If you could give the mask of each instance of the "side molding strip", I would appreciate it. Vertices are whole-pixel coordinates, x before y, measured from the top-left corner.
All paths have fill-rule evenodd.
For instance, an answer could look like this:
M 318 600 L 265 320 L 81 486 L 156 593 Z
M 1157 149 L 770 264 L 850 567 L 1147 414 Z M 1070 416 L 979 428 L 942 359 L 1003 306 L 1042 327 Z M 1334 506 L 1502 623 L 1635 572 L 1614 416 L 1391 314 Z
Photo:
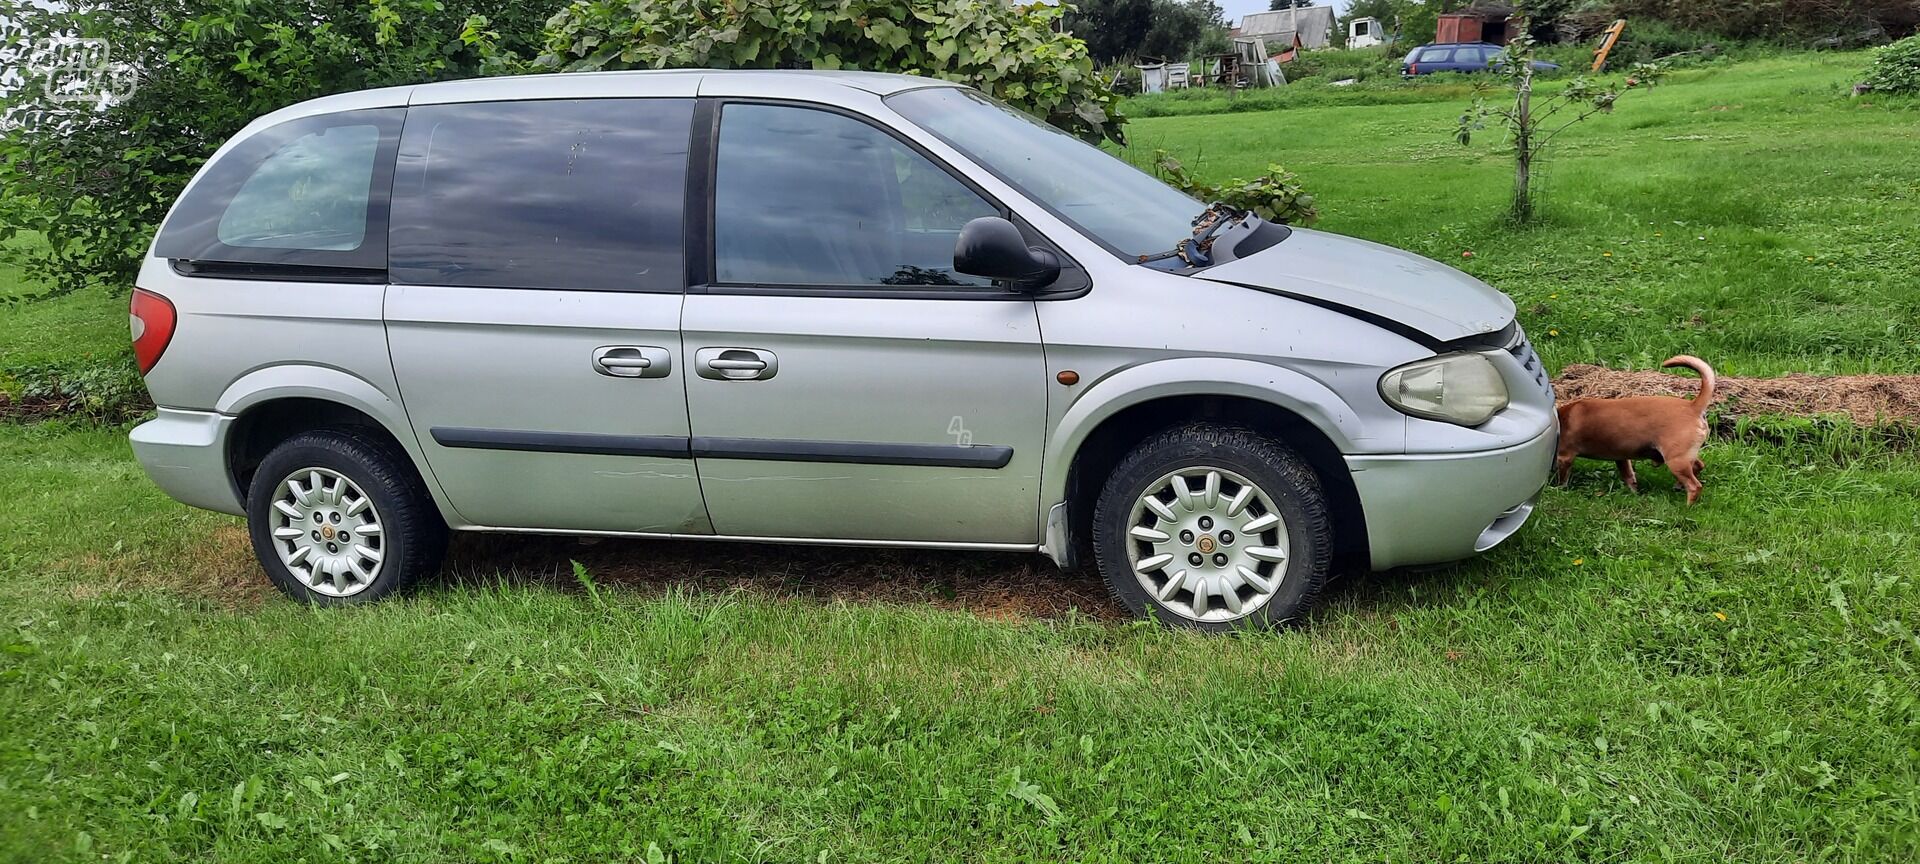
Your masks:
M 676 458 L 690 458 L 688 438 L 677 436 L 630 436 L 588 433 L 541 432 L 468 428 L 435 427 L 431 429 L 432 438 L 442 446 L 452 448 L 506 450 L 513 451 Z
M 723 459 L 997 469 L 1006 466 L 1013 456 L 1013 447 L 993 445 L 947 445 L 697 437 L 691 440 L 695 458 L 719 458 Z
M 1013 455 L 1013 447 L 993 445 L 947 445 L 734 438 L 658 436 L 631 436 L 593 433 L 546 432 L 449 427 L 435 427 L 430 430 L 435 442 L 449 448 L 668 458 L 691 458 L 995 469 L 1006 467 Z

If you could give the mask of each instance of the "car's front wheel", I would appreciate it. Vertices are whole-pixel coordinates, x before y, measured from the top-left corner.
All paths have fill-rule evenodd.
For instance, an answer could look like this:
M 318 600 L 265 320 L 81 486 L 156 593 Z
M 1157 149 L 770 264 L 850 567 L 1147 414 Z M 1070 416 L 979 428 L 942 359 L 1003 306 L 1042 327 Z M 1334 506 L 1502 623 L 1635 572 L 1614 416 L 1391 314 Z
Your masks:
M 1198 422 L 1151 435 L 1113 470 L 1096 504 L 1092 525 L 1096 562 L 1113 595 L 1137 615 L 1150 615 L 1163 622 L 1209 630 L 1271 627 L 1302 618 L 1329 577 L 1333 555 L 1332 524 L 1318 477 L 1306 462 L 1283 444 L 1243 427 Z
M 427 492 L 403 453 L 379 438 L 353 430 L 339 429 L 299 433 L 274 448 L 257 468 L 248 495 L 249 532 L 256 554 L 274 585 L 293 598 L 320 605 L 369 602 L 403 590 L 436 571 L 445 546 L 446 529 Z

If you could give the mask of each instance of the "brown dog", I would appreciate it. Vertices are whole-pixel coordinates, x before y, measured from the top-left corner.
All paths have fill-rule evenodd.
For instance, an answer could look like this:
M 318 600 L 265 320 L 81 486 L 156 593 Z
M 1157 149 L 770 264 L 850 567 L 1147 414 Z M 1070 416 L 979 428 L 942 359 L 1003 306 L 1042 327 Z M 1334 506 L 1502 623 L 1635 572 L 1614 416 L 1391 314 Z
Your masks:
M 1700 393 L 1691 401 L 1666 396 L 1647 396 L 1611 399 L 1588 398 L 1573 401 L 1557 406 L 1561 429 L 1555 466 L 1556 483 L 1566 484 L 1574 457 L 1616 460 L 1621 477 L 1632 492 L 1638 492 L 1632 460 L 1643 458 L 1668 465 L 1687 495 L 1689 506 L 1697 502 L 1702 486 L 1697 474 L 1705 467 L 1698 457 L 1709 430 L 1703 417 L 1714 395 L 1717 377 L 1708 363 L 1689 355 L 1678 355 L 1662 363 L 1663 367 L 1689 366 L 1701 376 Z

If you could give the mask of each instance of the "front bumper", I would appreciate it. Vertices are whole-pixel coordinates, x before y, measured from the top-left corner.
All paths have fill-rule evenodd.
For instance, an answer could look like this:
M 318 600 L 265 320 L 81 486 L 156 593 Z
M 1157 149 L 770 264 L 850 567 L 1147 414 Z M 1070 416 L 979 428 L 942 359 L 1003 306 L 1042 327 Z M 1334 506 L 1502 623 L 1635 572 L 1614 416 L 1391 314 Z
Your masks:
M 1557 443 L 1557 423 L 1526 443 L 1494 450 L 1462 453 L 1346 456 L 1365 517 L 1373 570 L 1460 560 L 1491 548 L 1514 534 L 1532 513 L 1534 500 L 1548 478 Z
M 244 506 L 231 478 L 227 458 L 227 435 L 234 418 L 217 413 L 159 408 L 157 418 L 133 428 L 129 439 L 137 460 L 153 481 L 170 496 L 188 505 L 235 515 L 244 515 Z

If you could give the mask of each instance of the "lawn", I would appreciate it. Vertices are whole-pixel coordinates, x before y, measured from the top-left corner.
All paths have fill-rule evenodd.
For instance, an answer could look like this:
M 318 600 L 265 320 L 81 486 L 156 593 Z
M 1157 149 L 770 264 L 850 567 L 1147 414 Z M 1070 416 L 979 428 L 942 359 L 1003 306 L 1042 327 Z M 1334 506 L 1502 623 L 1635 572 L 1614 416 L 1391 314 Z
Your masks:
M 1061 577 L 1025 557 L 635 543 L 465 539 L 447 578 L 403 602 L 316 613 L 265 593 L 238 521 L 173 505 L 130 462 L 122 429 L 60 423 L 0 426 L 0 430 L 0 861 L 1220 861 L 1908 861 L 1920 856 L 1920 564 L 1920 462 L 1891 436 L 1780 422 L 1708 446 L 1704 505 L 1688 509 L 1661 469 L 1642 471 L 1646 496 L 1627 495 L 1603 463 L 1583 463 L 1570 489 L 1549 491 L 1535 523 L 1492 555 L 1447 569 L 1349 579 L 1330 591 L 1308 629 L 1216 639 L 1120 621 L 1085 577 Z M 1643 367 L 1687 349 L 1735 373 L 1920 371 L 1920 113 L 1912 104 L 1860 106 L 1840 86 L 1864 61 L 1859 54 L 1791 57 L 1688 73 L 1574 132 L 1549 169 L 1545 225 L 1517 232 L 1497 222 L 1506 178 L 1490 141 L 1463 150 L 1446 138 L 1461 99 L 1139 119 L 1134 147 L 1171 149 L 1216 179 L 1282 161 L 1319 194 L 1326 227 L 1442 256 L 1513 293 L 1551 361 Z M 0 364 L 124 352 L 124 302 L 91 291 L 48 304 L 0 308 Z M 1007 600 L 1059 586 L 1081 609 L 1061 615 Z
M 1460 267 L 1511 293 L 1551 365 L 1585 361 L 1642 369 L 1683 350 L 1708 358 L 1727 374 L 1774 375 L 1790 372 L 1920 372 L 1920 102 L 1846 97 L 1864 62 L 1860 54 L 1792 56 L 1676 73 L 1654 91 L 1628 93 L 1614 114 L 1597 117 L 1561 136 L 1544 170 L 1544 224 L 1519 232 L 1499 224 L 1512 181 L 1511 161 L 1490 131 L 1466 149 L 1451 139 L 1468 99 L 1442 84 L 1440 102 L 1141 118 L 1129 125 L 1131 159 L 1149 165 L 1153 149 L 1164 148 L 1210 179 L 1250 176 L 1274 161 L 1301 175 L 1323 212 L 1321 227 L 1411 249 Z M 1406 91 L 1395 87 L 1380 96 L 1400 100 Z

